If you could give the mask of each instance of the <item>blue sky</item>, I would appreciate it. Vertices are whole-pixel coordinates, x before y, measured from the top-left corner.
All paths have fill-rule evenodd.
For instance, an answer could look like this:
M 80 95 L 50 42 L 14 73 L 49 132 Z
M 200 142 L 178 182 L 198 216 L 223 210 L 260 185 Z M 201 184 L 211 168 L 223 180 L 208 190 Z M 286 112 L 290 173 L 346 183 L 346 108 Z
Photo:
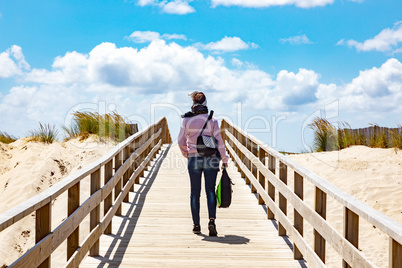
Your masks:
M 187 93 L 193 90 L 201 90 L 206 93 L 210 106 L 218 117 L 228 117 L 259 138 L 278 149 L 292 151 L 305 150 L 302 136 L 311 117 L 327 109 L 327 118 L 334 122 L 346 121 L 353 127 L 366 127 L 370 123 L 394 127 L 401 122 L 402 80 L 402 1 L 344 0 L 234 0 L 188 1 L 184 0 L 164 1 L 151 0 L 129 1 L 0 1 L 0 130 L 21 137 L 27 135 L 28 130 L 36 127 L 38 121 L 62 126 L 73 109 L 115 109 L 142 125 L 153 121 L 151 115 L 167 116 L 173 135 L 177 135 L 180 124 L 179 112 L 188 110 L 190 103 Z M 269 124 L 269 130 L 254 130 L 263 126 Z M 241 117 L 237 110 L 241 105 Z

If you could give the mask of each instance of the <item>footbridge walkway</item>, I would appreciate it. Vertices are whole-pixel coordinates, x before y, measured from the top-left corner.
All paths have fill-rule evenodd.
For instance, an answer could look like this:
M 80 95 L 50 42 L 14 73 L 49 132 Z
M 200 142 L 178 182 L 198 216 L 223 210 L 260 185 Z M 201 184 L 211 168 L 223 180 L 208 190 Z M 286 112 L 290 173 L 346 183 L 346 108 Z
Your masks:
M 183 267 L 325 267 L 329 248 L 336 252 L 342 267 L 377 267 L 359 248 L 359 226 L 362 219 L 384 233 L 389 238 L 389 261 L 384 267 L 402 267 L 402 225 L 347 194 L 313 173 L 302 167 L 226 120 L 222 120 L 221 128 L 226 147 L 231 157 L 228 171 L 234 183 L 232 206 L 227 209 L 217 209 L 217 237 L 209 237 L 207 231 L 207 212 L 204 194 L 201 205 L 202 234 L 193 235 L 189 203 L 189 184 L 185 159 L 181 156 L 177 145 L 173 145 L 166 118 L 164 118 L 130 137 L 95 163 L 68 177 L 35 197 L 0 215 L 0 232 L 15 224 L 28 215 L 34 213 L 36 225 L 35 244 L 9 267 L 144 267 L 148 266 Z M 344 211 L 343 221 L 343 235 L 327 221 L 327 197 L 335 200 Z M 66 217 L 60 222 L 52 221 L 53 200 L 63 194 L 67 194 Z M 307 186 L 314 187 L 313 206 L 305 201 L 304 191 Z M 84 196 L 83 180 L 89 180 L 89 196 Z

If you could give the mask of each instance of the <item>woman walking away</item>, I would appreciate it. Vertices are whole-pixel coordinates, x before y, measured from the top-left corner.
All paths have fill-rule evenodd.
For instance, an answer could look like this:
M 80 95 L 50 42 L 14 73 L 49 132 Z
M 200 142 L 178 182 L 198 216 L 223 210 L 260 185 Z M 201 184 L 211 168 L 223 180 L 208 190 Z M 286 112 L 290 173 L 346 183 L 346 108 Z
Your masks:
M 215 118 L 211 118 L 208 122 L 208 114 L 207 101 L 205 95 L 201 92 L 195 91 L 188 95 L 192 96 L 193 104 L 191 108 L 191 112 L 187 112 L 184 117 L 178 138 L 179 147 L 184 157 L 188 158 L 188 169 L 191 187 L 190 203 L 193 222 L 193 233 L 197 234 L 201 233 L 200 218 L 200 204 L 201 182 L 202 173 L 204 174 L 205 186 L 208 207 L 209 219 L 208 227 L 210 236 L 216 236 L 217 232 L 215 223 L 216 213 L 216 202 L 215 187 L 217 175 L 219 168 L 219 162 L 221 157 L 223 163 L 222 168 L 227 167 L 228 157 L 225 151 L 224 143 L 222 139 L 218 122 Z M 197 153 L 197 139 L 200 135 L 202 131 L 202 136 L 214 137 L 218 144 L 218 150 L 212 155 L 207 157 L 201 156 Z M 205 124 L 205 129 L 203 129 Z

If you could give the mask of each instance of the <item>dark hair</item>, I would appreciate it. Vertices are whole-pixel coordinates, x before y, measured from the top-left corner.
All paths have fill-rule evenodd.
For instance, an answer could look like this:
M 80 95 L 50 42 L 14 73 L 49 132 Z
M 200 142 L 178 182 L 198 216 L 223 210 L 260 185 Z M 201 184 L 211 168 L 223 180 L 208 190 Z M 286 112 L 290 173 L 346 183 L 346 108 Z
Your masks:
M 206 98 L 204 94 L 205 93 L 199 92 L 197 93 L 196 94 L 192 96 L 193 103 L 196 104 L 196 103 L 201 104 L 205 102 Z

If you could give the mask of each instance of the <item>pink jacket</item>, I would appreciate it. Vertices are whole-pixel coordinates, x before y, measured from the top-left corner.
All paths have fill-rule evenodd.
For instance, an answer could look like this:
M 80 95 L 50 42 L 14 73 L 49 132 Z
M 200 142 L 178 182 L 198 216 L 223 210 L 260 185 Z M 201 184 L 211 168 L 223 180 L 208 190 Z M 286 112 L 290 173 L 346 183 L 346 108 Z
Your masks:
M 188 154 L 197 154 L 196 145 L 197 139 L 200 134 L 203 127 L 208 117 L 208 114 L 200 114 L 193 117 L 188 117 L 184 118 L 178 137 L 178 144 L 181 151 L 184 157 L 188 158 Z M 229 158 L 225 150 L 225 146 L 221 135 L 219 127 L 218 122 L 214 117 L 208 123 L 202 135 L 209 136 L 213 136 L 217 139 L 218 143 L 218 149 L 222 158 L 223 163 L 227 163 Z

